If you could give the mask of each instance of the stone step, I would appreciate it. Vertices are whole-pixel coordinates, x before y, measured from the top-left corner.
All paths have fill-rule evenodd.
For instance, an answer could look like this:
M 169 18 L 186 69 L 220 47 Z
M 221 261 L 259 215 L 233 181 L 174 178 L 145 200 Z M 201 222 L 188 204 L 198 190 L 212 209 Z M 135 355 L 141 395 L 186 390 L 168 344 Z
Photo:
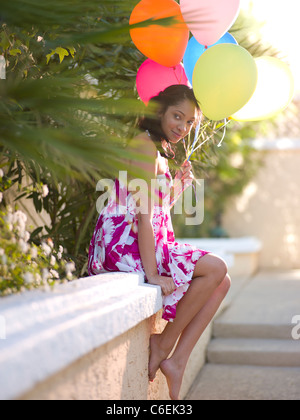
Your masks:
M 289 367 L 300 367 L 300 341 L 290 340 L 256 339 L 237 339 L 219 338 L 211 341 L 208 347 L 207 358 L 209 363 L 217 364 L 236 365 L 249 365 L 266 366 Z
M 222 319 L 218 320 L 214 323 L 213 334 L 215 338 L 241 338 L 249 339 L 253 338 L 262 339 L 288 340 L 292 338 L 292 332 L 295 325 L 292 324 L 292 313 L 290 323 L 284 323 L 280 324 L 276 323 L 252 323 L 226 322 L 224 323 Z
M 246 338 L 279 339 L 290 340 L 294 326 L 292 322 L 295 316 L 300 315 L 300 271 L 296 270 L 288 273 L 261 273 L 245 286 L 241 292 L 226 311 L 214 322 L 214 336 L 218 338 Z
M 248 282 L 238 292 L 226 308 L 214 322 L 213 331 L 213 338 L 208 347 L 207 362 L 196 379 L 186 399 L 191 400 L 300 400 L 300 340 L 292 339 L 299 336 L 300 324 L 300 270 L 295 270 L 288 272 L 266 272 L 260 273 Z
M 185 400 L 300 400 L 300 368 L 282 367 L 244 366 L 223 365 L 213 364 L 207 364 L 201 371 L 194 384 L 187 396 Z

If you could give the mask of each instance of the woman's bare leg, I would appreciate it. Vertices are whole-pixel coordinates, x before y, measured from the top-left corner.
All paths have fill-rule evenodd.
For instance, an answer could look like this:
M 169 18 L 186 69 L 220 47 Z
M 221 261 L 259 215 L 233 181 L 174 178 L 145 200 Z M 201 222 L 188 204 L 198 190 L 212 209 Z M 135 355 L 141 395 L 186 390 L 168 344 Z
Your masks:
M 173 323 L 168 323 L 162 334 L 152 336 L 150 342 L 150 347 L 151 351 L 149 363 L 149 377 L 150 381 L 154 379 L 157 371 L 159 369 L 161 362 L 167 358 L 173 349 L 177 341 L 181 334 L 194 318 L 208 302 L 216 290 L 223 281 L 227 273 L 227 268 L 225 262 L 214 255 L 208 254 L 200 259 L 197 263 L 194 274 L 194 277 L 187 292 L 177 305 L 177 309 L 176 318 Z
M 179 398 L 179 394 L 185 369 L 191 353 L 203 333 L 213 318 L 229 290 L 231 282 L 228 274 L 207 303 L 198 313 L 182 333 L 175 350 L 171 358 L 163 361 L 160 366 L 162 372 L 166 377 L 168 384 L 171 399 L 176 400 Z

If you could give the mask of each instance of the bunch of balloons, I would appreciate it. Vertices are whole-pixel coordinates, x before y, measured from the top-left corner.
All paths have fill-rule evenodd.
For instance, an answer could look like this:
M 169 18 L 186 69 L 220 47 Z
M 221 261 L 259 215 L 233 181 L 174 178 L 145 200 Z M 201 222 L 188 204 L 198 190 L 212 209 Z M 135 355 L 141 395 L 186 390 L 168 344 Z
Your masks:
M 206 118 L 217 121 L 229 118 L 241 121 L 259 120 L 271 117 L 286 107 L 294 96 L 294 80 L 289 67 L 279 59 L 267 57 L 254 59 L 250 53 L 239 45 L 228 32 L 238 16 L 240 8 L 240 0 L 180 0 L 180 5 L 173 0 L 141 0 L 134 9 L 130 18 L 130 34 L 135 45 L 147 58 L 138 71 L 137 78 L 137 89 L 141 99 L 146 105 L 151 98 L 170 85 L 181 84 L 192 86 Z M 190 40 L 190 31 L 193 35 Z

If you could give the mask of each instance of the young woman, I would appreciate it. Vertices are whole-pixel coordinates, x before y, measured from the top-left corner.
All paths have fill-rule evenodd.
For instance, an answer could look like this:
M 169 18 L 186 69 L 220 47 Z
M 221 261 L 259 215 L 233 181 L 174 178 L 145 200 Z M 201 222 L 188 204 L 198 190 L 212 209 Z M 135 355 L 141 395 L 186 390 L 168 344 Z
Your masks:
M 94 275 L 105 271 L 143 272 L 148 283 L 161 286 L 163 297 L 163 318 L 169 322 L 162 333 L 150 337 L 149 381 L 154 381 L 158 368 L 166 376 L 171 399 L 178 400 L 186 364 L 193 349 L 215 314 L 230 288 L 230 280 L 225 262 L 216 256 L 187 244 L 181 245 L 175 242 L 170 213 L 170 205 L 177 190 L 182 191 L 182 186 L 190 185 L 193 179 L 191 163 L 185 163 L 177 171 L 173 182 L 167 162 L 174 157 L 172 146 L 184 139 L 190 132 L 192 128 L 200 119 L 200 109 L 192 89 L 182 85 L 176 85 L 170 87 L 151 100 L 150 107 L 154 107 L 154 116 L 143 119 L 140 124 L 141 132 L 132 142 L 132 148 L 146 157 L 139 162 L 130 162 L 144 174 L 143 179 L 147 188 L 140 192 L 138 202 L 121 181 L 117 179 L 111 199 L 100 214 L 89 250 L 89 274 Z M 149 199 L 148 192 L 154 179 L 164 180 L 169 187 L 162 192 L 156 190 L 157 200 Z

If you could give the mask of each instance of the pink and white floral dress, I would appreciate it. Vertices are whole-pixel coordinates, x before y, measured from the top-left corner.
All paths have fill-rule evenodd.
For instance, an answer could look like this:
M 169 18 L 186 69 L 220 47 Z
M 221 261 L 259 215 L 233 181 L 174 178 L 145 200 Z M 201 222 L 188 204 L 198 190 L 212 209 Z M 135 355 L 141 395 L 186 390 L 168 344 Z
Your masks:
M 139 251 L 138 240 L 138 220 L 136 208 L 136 202 L 132 194 L 120 181 L 116 180 L 112 193 L 107 205 L 101 212 L 90 244 L 89 253 L 88 271 L 91 276 L 106 272 L 120 271 L 125 272 L 140 272 L 145 274 Z M 155 193 L 158 197 L 154 205 L 154 213 L 152 222 L 155 236 L 155 244 L 158 275 L 172 277 L 177 289 L 171 295 L 163 297 L 163 318 L 171 322 L 175 319 L 177 304 L 187 291 L 191 282 L 197 261 L 209 253 L 187 244 L 178 244 L 175 240 L 170 211 L 170 187 L 174 184 L 170 173 L 168 169 L 165 175 L 158 175 L 159 185 L 165 184 L 165 188 L 155 188 Z

